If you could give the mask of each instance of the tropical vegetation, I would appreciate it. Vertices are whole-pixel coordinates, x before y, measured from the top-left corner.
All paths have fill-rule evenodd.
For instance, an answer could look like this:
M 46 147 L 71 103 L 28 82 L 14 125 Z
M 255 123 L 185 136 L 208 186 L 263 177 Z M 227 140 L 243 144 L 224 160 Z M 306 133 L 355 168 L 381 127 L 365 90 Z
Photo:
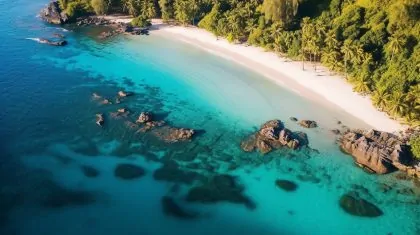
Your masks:
M 417 137 L 412 137 L 410 141 L 411 150 L 414 155 L 414 157 L 418 159 L 419 161 L 420 159 L 420 136 L 415 136 Z
M 60 0 L 61 5 L 72 18 L 84 13 L 97 14 L 121 12 L 145 18 L 160 17 L 164 20 L 173 20 L 183 24 L 193 24 L 236 43 L 247 43 L 265 48 L 286 56 L 302 61 L 302 69 L 308 69 L 312 65 L 316 71 L 318 62 L 328 67 L 332 72 L 341 74 L 353 85 L 355 91 L 364 94 L 369 94 L 374 105 L 386 112 L 392 117 L 400 119 L 414 126 L 420 126 L 420 0 L 249 0 L 245 1 L 237 0 Z

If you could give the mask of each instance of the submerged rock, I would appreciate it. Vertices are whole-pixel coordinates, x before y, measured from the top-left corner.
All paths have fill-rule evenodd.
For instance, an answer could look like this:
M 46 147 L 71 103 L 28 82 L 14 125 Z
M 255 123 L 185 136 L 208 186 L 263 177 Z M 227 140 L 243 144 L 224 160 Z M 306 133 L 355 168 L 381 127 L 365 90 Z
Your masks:
M 82 165 L 81 168 L 82 171 L 85 176 L 89 178 L 94 178 L 98 176 L 100 175 L 98 174 L 100 174 L 98 170 L 93 167 L 84 165 Z
M 103 126 L 104 122 L 104 119 L 103 114 L 96 114 L 96 124 L 100 126 Z
M 185 141 L 190 140 L 195 133 L 195 131 L 191 129 L 180 128 L 176 128 L 167 126 L 165 126 L 158 129 L 157 129 L 153 132 L 155 136 L 164 141 L 169 143 L 173 143 L 181 141 Z
M 47 22 L 53 24 L 63 24 L 68 22 L 69 20 L 67 14 L 63 11 L 61 9 L 59 5 L 58 1 L 52 1 L 43 9 L 41 10 L 40 15 L 41 19 L 42 19 Z
M 173 198 L 167 196 L 163 196 L 161 200 L 161 203 L 164 214 L 169 215 L 167 216 L 172 216 L 183 219 L 193 219 L 197 217 L 197 214 L 192 212 L 187 211 L 177 204 Z
M 289 192 L 294 191 L 298 188 L 297 184 L 291 181 L 287 180 L 276 180 L 275 183 L 275 185 L 279 188 L 284 190 L 285 191 Z
M 81 169 L 84 175 L 89 178 L 94 178 L 98 176 L 99 176 L 99 171 L 96 169 L 90 166 L 86 166 L 85 165 L 81 166 Z
M 174 161 L 170 161 L 166 163 L 162 166 L 162 167 L 158 169 L 153 173 L 153 177 L 155 180 L 162 181 L 176 182 L 188 184 L 191 184 L 196 181 L 205 179 L 205 177 L 198 173 L 193 171 L 184 170 L 180 169 L 179 165 Z
M 210 203 L 214 203 L 222 201 L 226 201 L 234 203 L 243 204 L 247 206 L 248 208 L 253 209 L 255 208 L 255 204 L 247 197 L 243 195 L 244 188 L 242 186 L 238 185 L 235 178 L 229 175 L 217 175 L 209 179 L 207 183 L 201 186 L 197 186 L 190 189 L 185 199 L 190 202 Z
M 70 190 L 62 187 L 51 181 L 48 181 L 38 186 L 42 191 L 42 195 L 39 195 L 40 199 L 41 205 L 48 208 L 57 208 L 79 206 L 87 205 L 95 202 L 96 200 L 95 196 L 90 192 Z
M 67 45 L 67 41 L 65 40 L 53 41 L 48 39 L 42 38 L 40 40 L 39 38 L 39 43 L 46 44 L 54 46 L 63 46 Z
M 118 112 L 112 112 L 111 111 L 110 116 L 115 119 L 125 118 L 129 116 L 130 112 L 125 108 L 121 108 L 116 111 Z
M 99 94 L 95 93 L 92 93 L 92 99 L 97 100 L 102 98 Z
M 144 126 L 137 131 L 142 132 L 146 132 L 156 127 L 160 127 L 164 125 L 165 125 L 165 121 L 151 121 L 144 123 Z
M 383 213 L 378 207 L 364 199 L 360 198 L 357 195 L 353 195 L 348 193 L 342 196 L 339 203 L 341 208 L 346 212 L 352 215 L 364 217 L 377 217 L 382 215 Z
M 340 147 L 343 151 L 353 156 L 357 164 L 367 168 L 378 174 L 383 174 L 391 172 L 398 168 L 405 171 L 409 165 L 413 160 L 408 147 L 399 140 L 397 136 L 386 132 L 382 132 L 374 130 L 368 131 L 355 131 L 349 132 L 343 135 L 340 141 L 341 142 Z
M 270 120 L 262 125 L 260 129 L 254 134 L 248 137 L 241 142 L 241 148 L 246 152 L 251 152 L 257 149 L 263 154 L 265 154 L 273 150 L 284 146 L 292 149 L 296 149 L 307 144 L 306 134 L 304 140 L 298 133 L 294 133 L 287 129 L 283 127 L 283 124 L 278 120 Z
M 318 127 L 318 126 L 316 121 L 306 120 L 302 120 L 298 122 L 300 126 L 307 128 L 314 128 Z
M 138 123 L 142 123 L 151 122 L 152 120 L 152 113 L 148 112 L 141 112 L 141 113 L 136 121 Z
M 119 97 L 125 97 L 133 95 L 132 94 L 128 92 L 123 91 L 119 91 L 118 94 Z
M 58 33 L 53 33 L 53 36 L 57 38 L 64 38 L 66 37 L 62 34 Z
M 124 179 L 125 180 L 129 180 L 141 177 L 145 175 L 145 170 L 141 167 L 136 165 L 130 164 L 118 164 L 114 171 L 114 175 L 118 178 Z

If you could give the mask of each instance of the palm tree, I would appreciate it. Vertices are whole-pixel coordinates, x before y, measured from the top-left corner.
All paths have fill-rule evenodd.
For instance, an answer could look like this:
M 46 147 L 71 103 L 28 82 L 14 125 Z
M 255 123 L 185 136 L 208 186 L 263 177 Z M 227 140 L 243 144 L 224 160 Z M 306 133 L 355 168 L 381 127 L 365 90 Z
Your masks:
M 329 31 L 326 35 L 325 39 L 325 43 L 328 49 L 338 50 L 339 48 L 339 43 L 337 39 L 334 31 Z
M 352 41 L 350 40 L 346 40 L 341 48 L 341 52 L 343 53 L 344 57 L 344 62 L 345 74 L 347 80 L 347 63 L 350 59 L 354 57 L 353 49 L 352 45 Z
M 389 107 L 388 111 L 389 111 L 391 115 L 396 116 L 403 116 L 408 110 L 408 106 L 405 102 L 406 96 L 407 95 L 401 92 L 396 92 L 392 97 L 388 105 L 389 105 Z
M 353 55 L 352 60 L 353 64 L 359 65 L 363 62 L 364 56 L 364 51 L 360 45 L 356 45 L 352 47 Z
M 310 18 L 308 17 L 304 17 L 302 20 L 301 24 L 302 34 L 301 48 L 302 66 L 302 70 L 306 69 L 304 67 L 306 45 L 310 37 L 309 33 L 310 23 Z
M 372 101 L 375 106 L 382 110 L 383 108 L 387 106 L 390 95 L 386 89 L 379 89 L 375 90 L 371 98 Z
M 363 94 L 369 93 L 371 91 L 370 88 L 371 82 L 366 75 L 360 78 L 362 79 L 356 81 L 356 84 L 353 89 L 354 91 L 359 92 Z
M 394 55 L 397 53 L 401 52 L 405 43 L 405 41 L 402 34 L 397 34 L 390 37 L 390 40 L 387 46 L 387 48 L 391 53 L 391 60 L 393 60 Z

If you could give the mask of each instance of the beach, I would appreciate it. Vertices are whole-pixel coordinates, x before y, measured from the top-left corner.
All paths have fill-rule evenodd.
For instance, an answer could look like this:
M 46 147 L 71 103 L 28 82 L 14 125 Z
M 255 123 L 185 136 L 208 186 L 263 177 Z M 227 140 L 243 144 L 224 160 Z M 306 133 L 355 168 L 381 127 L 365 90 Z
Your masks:
M 152 23 L 153 34 L 166 35 L 185 42 L 242 65 L 260 74 L 278 84 L 300 95 L 326 106 L 339 108 L 351 115 L 361 120 L 373 128 L 383 131 L 392 132 L 396 133 L 405 127 L 397 121 L 392 119 L 385 113 L 380 111 L 374 107 L 369 97 L 357 93 L 352 90 L 352 86 L 342 77 L 338 75 L 334 75 L 324 67 L 317 66 L 317 72 L 309 62 L 305 62 L 305 70 L 302 70 L 302 61 L 294 61 L 280 56 L 272 52 L 268 52 L 261 48 L 242 44 L 233 44 L 222 38 L 218 38 L 214 35 L 202 29 L 195 27 L 174 26 L 165 24 L 160 20 L 154 19 Z M 117 17 L 116 22 L 121 22 Z
M 0 132 L 4 137 L 0 147 L 0 234 L 84 235 L 179 234 L 239 234 L 244 235 L 269 234 L 353 234 L 356 227 L 359 234 L 419 234 L 420 194 L 417 181 L 409 179 L 399 171 L 383 175 L 369 174 L 354 164 L 354 159 L 339 148 L 338 140 L 348 128 L 368 129 L 374 127 L 394 129 L 387 123 L 367 123 L 349 113 L 314 90 L 334 86 L 331 92 L 339 93 L 334 81 L 352 90 L 341 78 L 313 75 L 313 82 L 309 71 L 301 72 L 301 62 L 285 62 L 283 58 L 256 48 L 230 44 L 200 29 L 169 26 L 155 20 L 149 35 L 115 34 L 106 38 L 100 36 L 125 26 L 91 21 L 82 26 L 45 24 L 35 14 L 47 4 L 45 0 L 18 0 L 9 3 L 11 8 L 0 9 L 1 52 L 6 56 L 1 57 L 3 68 L 0 81 L 4 106 L 0 115 Z M 38 42 L 35 38 L 57 39 L 58 34 L 68 42 L 67 46 L 55 47 Z M 121 23 L 130 22 L 131 16 L 106 16 Z M 317 127 L 305 128 L 298 123 L 305 120 L 315 120 Z M 276 138 L 268 139 L 267 127 L 271 127 Z

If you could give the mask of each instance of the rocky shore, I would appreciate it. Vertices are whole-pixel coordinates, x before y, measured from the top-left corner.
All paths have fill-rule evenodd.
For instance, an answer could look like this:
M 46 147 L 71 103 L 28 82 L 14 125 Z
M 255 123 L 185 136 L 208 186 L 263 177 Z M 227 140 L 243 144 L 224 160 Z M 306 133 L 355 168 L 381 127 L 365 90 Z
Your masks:
M 70 19 L 68 15 L 61 9 L 57 1 L 51 1 L 45 8 L 41 10 L 40 15 L 41 19 L 42 19 L 48 23 L 53 24 L 61 25 L 68 24 L 73 24 L 78 27 L 91 26 L 108 26 L 114 28 L 114 29 L 109 30 L 102 32 L 99 36 L 100 39 L 104 39 L 112 37 L 120 34 L 141 35 L 148 35 L 149 27 L 134 27 L 129 23 L 125 23 L 112 21 L 99 16 L 86 16 L 80 17 L 76 19 Z
M 417 160 L 415 160 L 413 155 L 407 142 L 409 138 L 407 137 L 401 137 L 390 133 L 373 130 L 366 131 L 360 130 L 347 131 L 340 139 L 340 147 L 344 152 L 353 156 L 357 165 L 365 169 L 370 172 L 378 174 L 384 174 L 393 172 L 397 170 L 405 172 L 410 176 L 420 178 L 420 166 Z

